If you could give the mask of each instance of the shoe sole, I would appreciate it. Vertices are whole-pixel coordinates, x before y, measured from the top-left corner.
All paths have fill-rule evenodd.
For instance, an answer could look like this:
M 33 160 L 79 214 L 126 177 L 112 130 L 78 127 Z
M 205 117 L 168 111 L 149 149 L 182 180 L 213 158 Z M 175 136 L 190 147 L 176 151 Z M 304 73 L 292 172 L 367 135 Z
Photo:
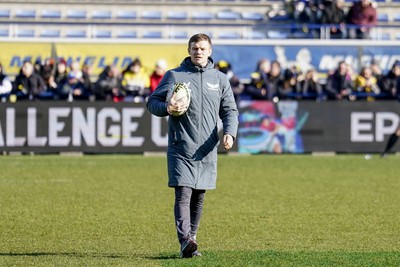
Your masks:
M 182 258 L 189 258 L 193 257 L 193 253 L 197 250 L 197 243 L 193 242 L 190 242 L 185 248 L 182 252 Z

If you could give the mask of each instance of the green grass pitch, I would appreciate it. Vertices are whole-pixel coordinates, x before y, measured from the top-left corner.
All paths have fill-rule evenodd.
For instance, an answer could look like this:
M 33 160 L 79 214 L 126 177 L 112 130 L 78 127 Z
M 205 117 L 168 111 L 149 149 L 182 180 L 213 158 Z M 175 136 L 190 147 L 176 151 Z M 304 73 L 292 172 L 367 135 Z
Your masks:
M 300 155 L 219 156 L 219 172 L 217 189 L 207 192 L 204 212 L 198 235 L 199 248 L 204 257 L 189 259 L 180 259 L 173 218 L 173 190 L 167 187 L 166 157 L 147 157 L 136 155 L 105 155 L 74 157 L 49 155 L 45 156 L 5 156 L 0 158 L 0 266 L 227 266 L 400 266 L 400 157 L 392 155 L 382 160 L 376 155 L 367 161 L 362 155 L 340 155 L 331 157 Z

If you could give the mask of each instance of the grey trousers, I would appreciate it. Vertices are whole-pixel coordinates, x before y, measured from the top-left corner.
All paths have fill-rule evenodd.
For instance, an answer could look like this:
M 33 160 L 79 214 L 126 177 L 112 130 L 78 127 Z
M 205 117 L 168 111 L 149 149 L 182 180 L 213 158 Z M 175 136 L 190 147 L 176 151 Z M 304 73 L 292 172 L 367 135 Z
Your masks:
M 191 239 L 195 241 L 203 209 L 205 193 L 205 190 L 199 190 L 193 189 L 189 187 L 175 187 L 175 202 L 174 209 L 175 221 L 177 232 L 178 239 L 181 245 L 186 239 Z

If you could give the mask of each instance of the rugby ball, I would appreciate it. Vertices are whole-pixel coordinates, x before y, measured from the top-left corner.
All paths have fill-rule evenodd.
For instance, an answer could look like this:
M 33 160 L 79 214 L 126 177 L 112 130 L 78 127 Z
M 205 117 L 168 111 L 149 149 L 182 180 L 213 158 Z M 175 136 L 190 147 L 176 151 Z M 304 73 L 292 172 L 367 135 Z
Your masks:
M 177 104 L 185 106 L 184 107 L 184 109 L 180 112 L 172 112 L 171 116 L 180 116 L 184 114 L 187 110 L 190 104 L 190 94 L 189 83 L 177 83 L 169 91 L 167 95 L 167 100 L 168 104 L 173 104 L 173 105 Z

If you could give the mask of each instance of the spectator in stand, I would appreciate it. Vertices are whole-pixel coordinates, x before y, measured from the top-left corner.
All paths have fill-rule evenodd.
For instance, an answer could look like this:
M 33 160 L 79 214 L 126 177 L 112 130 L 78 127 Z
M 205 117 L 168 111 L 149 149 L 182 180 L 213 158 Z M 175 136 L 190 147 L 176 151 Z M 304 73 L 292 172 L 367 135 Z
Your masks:
M 318 37 L 319 33 L 319 28 L 316 24 L 320 24 L 322 12 L 320 7 L 319 6 L 318 0 L 300 0 L 295 4 L 294 17 L 295 21 L 300 24 L 304 24 L 300 31 L 307 33 L 311 32 L 314 37 Z M 309 28 L 307 27 L 307 24 L 313 24 L 316 26 Z
M 41 94 L 45 91 L 45 84 L 41 76 L 34 72 L 34 67 L 31 61 L 25 61 L 23 64 L 19 73 L 15 78 L 14 87 L 11 93 L 16 95 L 18 100 L 27 99 L 32 100 L 38 98 L 40 98 Z
M 245 86 L 243 95 L 245 99 L 246 98 L 254 100 L 271 100 L 275 97 L 277 97 L 276 87 L 270 85 L 270 81 L 269 80 L 271 76 L 272 70 L 272 63 L 270 63 L 268 59 L 261 59 L 257 64 L 256 72 L 251 73 L 251 79 L 250 83 Z
M 92 71 L 93 70 L 91 66 L 88 64 L 83 64 L 82 69 L 82 73 L 83 85 L 85 90 L 84 95 L 84 99 L 94 100 L 94 87 L 91 81 Z
M 227 75 L 229 81 L 233 92 L 234 94 L 235 100 L 237 103 L 240 99 L 240 95 L 243 93 L 244 89 L 244 85 L 240 82 L 240 79 L 236 76 L 232 70 L 231 64 L 224 60 L 220 60 L 222 61 L 217 62 L 215 66 L 215 68 Z
M 396 60 L 389 71 L 386 75 L 382 76 L 378 83 L 382 91 L 382 93 L 388 96 L 388 98 L 395 98 L 400 101 L 400 61 Z
M 111 65 L 112 66 L 107 66 L 99 76 L 98 80 L 95 84 L 95 89 L 96 99 L 116 102 L 120 102 L 123 100 L 123 96 L 121 88 L 121 84 L 122 80 L 121 73 L 117 66 Z
M 347 37 L 346 29 L 345 25 L 346 21 L 346 17 L 345 12 L 343 8 L 344 4 L 344 0 L 324 0 L 324 8 L 322 11 L 321 24 L 329 24 L 330 32 L 330 39 L 343 39 Z
M 68 80 L 67 62 L 63 59 L 60 59 L 56 66 L 56 70 L 54 76 L 54 82 L 49 85 L 56 90 L 55 99 L 59 99 L 66 94 L 64 93 L 69 91 Z
M 7 75 L 4 73 L 2 64 L 0 62 L 0 97 L 2 100 L 2 101 L 7 99 L 12 89 L 12 84 Z
M 371 67 L 372 74 L 378 81 L 381 80 L 382 76 L 383 76 L 381 67 L 380 66 L 378 61 L 374 60 L 372 60 L 370 64 L 370 69 Z
M 356 76 L 354 83 L 355 87 L 355 90 L 354 95 L 359 99 L 367 99 L 367 101 L 373 101 L 380 94 L 380 90 L 377 84 L 377 80 L 372 74 L 371 68 L 366 66 L 361 69 L 360 73 Z
M 281 67 L 280 63 L 276 60 L 275 60 L 271 62 L 271 69 L 268 78 L 269 89 L 272 97 L 272 100 L 276 101 L 279 100 L 279 97 L 284 97 L 286 96 L 282 95 L 278 88 L 283 88 L 283 80 L 281 71 Z
M 61 96 L 62 99 L 68 99 L 68 101 L 72 101 L 75 99 L 86 99 L 88 98 L 87 89 L 85 86 L 85 80 L 83 76 L 83 73 L 80 66 L 79 61 L 73 61 L 70 65 L 70 69 L 67 75 L 67 86 L 65 86 Z
M 326 92 L 329 99 L 333 99 L 340 100 L 347 98 L 351 95 L 353 88 L 353 82 L 348 64 L 344 61 L 340 61 L 338 66 L 334 73 L 329 75 L 327 81 L 326 88 Z
M 149 94 L 150 88 L 150 79 L 148 75 L 143 67 L 139 58 L 137 58 L 122 72 L 122 89 L 124 90 L 124 94 L 126 95 L 124 100 L 128 102 L 134 102 L 138 103 L 140 102 L 144 102 Z
M 371 1 L 372 0 L 361 0 L 353 3 L 347 14 L 347 23 L 350 27 L 348 30 L 350 40 L 351 39 L 370 39 L 370 31 L 371 27 L 377 26 L 377 13 L 376 9 Z
M 160 82 L 164 75 L 167 70 L 167 62 L 163 59 L 161 59 L 156 62 L 154 71 L 153 72 L 150 77 L 150 93 L 152 93 L 156 88 Z
M 278 95 L 279 99 L 293 99 L 296 97 L 297 87 L 297 76 L 293 72 L 292 70 L 288 68 L 283 73 L 282 82 L 278 84 Z
M 301 99 L 312 100 L 316 100 L 320 101 L 324 99 L 323 90 L 321 85 L 319 82 L 318 78 L 318 74 L 315 69 L 311 69 L 306 72 L 304 79 L 299 83 L 297 88 L 298 90 L 298 98 Z

